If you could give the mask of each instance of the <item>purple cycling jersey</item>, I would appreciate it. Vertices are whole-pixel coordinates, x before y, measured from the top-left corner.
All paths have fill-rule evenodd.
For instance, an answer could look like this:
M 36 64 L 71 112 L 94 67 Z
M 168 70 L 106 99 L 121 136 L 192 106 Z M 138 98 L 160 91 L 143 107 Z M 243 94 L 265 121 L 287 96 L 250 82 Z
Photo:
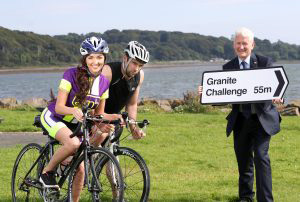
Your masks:
M 92 86 L 87 96 L 86 97 L 86 101 L 90 109 L 96 109 L 99 104 L 101 99 L 107 99 L 108 95 L 109 81 L 104 75 L 101 74 L 98 76 L 93 80 L 91 80 L 92 84 Z M 78 103 L 76 103 L 76 93 L 79 92 L 79 88 L 77 84 L 76 79 L 77 68 L 70 68 L 64 72 L 64 74 L 59 86 L 59 89 L 68 92 L 68 97 L 66 102 L 66 106 L 69 107 L 78 107 Z M 56 117 L 63 120 L 70 122 L 72 122 L 72 121 L 74 117 L 71 115 L 62 115 L 55 112 L 55 109 L 56 101 L 52 101 L 48 106 L 49 111 Z

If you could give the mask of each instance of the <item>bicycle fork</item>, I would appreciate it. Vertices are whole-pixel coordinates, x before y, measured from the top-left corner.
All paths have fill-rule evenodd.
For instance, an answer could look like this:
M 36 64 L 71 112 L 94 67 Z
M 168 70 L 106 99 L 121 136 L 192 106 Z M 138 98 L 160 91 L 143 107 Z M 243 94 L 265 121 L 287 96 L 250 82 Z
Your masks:
M 85 183 L 88 187 L 88 190 L 93 193 L 94 196 L 97 202 L 99 199 L 99 197 L 98 196 L 101 191 L 102 193 L 102 188 L 97 178 L 97 175 L 95 170 L 95 166 L 93 158 L 93 154 L 88 155 L 86 150 L 85 153 L 85 158 L 87 162 L 84 163 L 85 171 Z M 92 174 L 92 178 L 91 182 L 93 183 L 90 183 L 90 179 L 88 177 L 89 170 L 90 170 Z

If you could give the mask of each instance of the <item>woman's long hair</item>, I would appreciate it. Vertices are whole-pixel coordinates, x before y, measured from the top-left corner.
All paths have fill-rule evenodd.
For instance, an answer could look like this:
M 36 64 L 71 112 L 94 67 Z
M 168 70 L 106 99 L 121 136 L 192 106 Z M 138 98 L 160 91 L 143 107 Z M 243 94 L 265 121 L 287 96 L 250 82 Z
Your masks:
M 85 101 L 85 99 L 89 91 L 91 83 L 90 84 L 89 77 L 90 77 L 87 70 L 86 57 L 89 55 L 86 55 L 82 57 L 80 61 L 81 65 L 79 65 L 77 66 L 76 83 L 79 89 L 79 90 L 76 94 L 76 103 L 80 104 L 79 105 L 79 106 L 83 106 Z

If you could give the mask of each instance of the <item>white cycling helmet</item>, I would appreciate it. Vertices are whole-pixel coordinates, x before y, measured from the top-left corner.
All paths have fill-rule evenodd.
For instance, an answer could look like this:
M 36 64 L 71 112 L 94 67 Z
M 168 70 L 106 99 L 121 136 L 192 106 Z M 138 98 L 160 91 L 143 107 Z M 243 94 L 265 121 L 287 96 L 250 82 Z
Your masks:
M 136 41 L 131 41 L 127 44 L 129 45 L 124 49 L 125 54 L 126 52 L 130 58 L 136 59 L 146 64 L 147 63 L 149 62 L 149 53 L 143 45 Z
M 81 55 L 84 55 L 82 56 L 92 53 L 102 53 L 107 54 L 109 52 L 109 48 L 107 42 L 101 38 L 98 38 L 94 36 L 91 37 L 86 39 L 81 43 L 80 50 Z

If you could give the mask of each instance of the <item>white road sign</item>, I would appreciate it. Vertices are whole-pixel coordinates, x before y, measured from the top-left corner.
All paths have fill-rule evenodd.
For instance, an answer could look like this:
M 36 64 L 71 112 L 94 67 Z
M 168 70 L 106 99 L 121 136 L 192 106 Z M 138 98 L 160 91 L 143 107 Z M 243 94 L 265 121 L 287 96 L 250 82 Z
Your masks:
M 207 71 L 203 73 L 202 78 L 202 83 L 203 89 L 201 99 L 201 104 L 237 103 L 252 102 L 256 102 L 270 100 L 277 98 L 282 98 L 285 91 L 287 87 L 289 82 L 283 67 L 279 66 L 280 67 L 261 68 L 242 70 L 218 71 Z

